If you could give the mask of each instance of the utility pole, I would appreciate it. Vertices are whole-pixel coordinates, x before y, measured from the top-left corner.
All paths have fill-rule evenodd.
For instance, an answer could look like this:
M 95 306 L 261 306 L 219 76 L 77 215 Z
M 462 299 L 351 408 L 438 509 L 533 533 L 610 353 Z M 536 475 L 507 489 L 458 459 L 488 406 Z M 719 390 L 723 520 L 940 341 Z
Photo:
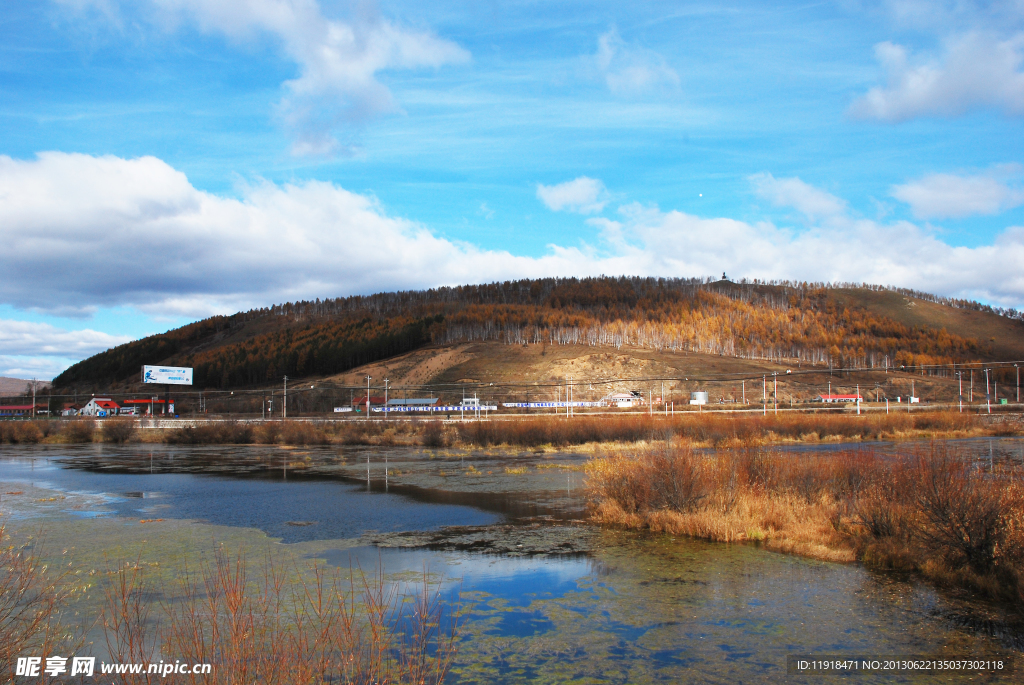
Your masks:
M 969 402 L 973 404 L 973 368 L 970 371 L 970 379 L 969 398 Z
M 1014 365 L 1016 372 L 1017 379 L 1016 386 L 1016 400 L 1017 404 L 1020 404 L 1020 381 L 1019 366 L 1016 362 Z
M 745 397 L 745 380 L 743 380 L 742 382 L 741 380 L 742 386 L 742 402 L 744 406 L 746 404 Z
M 287 376 L 284 376 L 283 404 L 283 411 L 282 422 L 287 418 Z
M 777 384 L 777 371 L 773 375 L 773 394 L 774 412 L 777 417 L 778 407 Z
M 985 369 L 986 381 L 986 397 L 988 413 L 991 414 L 991 398 L 989 392 L 989 369 L 987 368 Z
M 32 385 L 32 419 L 36 418 L 36 380 L 37 379 L 33 378 Z
M 366 377 L 367 384 L 366 407 L 366 420 L 369 420 L 370 416 L 370 381 L 372 377 L 368 375 Z
M 766 376 L 763 376 L 763 416 L 766 416 L 767 401 L 766 390 Z
M 388 406 L 388 400 L 389 378 L 384 378 L 385 386 L 385 392 L 384 419 L 387 420 L 388 418 L 388 414 L 387 410 Z
M 959 378 L 959 393 L 958 397 L 959 409 L 959 413 L 962 413 L 963 409 L 962 404 L 963 404 L 962 389 L 962 370 L 957 374 Z

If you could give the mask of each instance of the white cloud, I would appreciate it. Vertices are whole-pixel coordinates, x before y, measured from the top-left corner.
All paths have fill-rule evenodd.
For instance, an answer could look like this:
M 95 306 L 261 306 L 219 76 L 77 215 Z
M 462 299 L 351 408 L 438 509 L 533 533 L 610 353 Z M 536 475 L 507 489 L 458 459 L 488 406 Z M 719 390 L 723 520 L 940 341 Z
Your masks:
M 705 218 L 679 212 L 630 205 L 621 209 L 627 220 L 624 227 L 642 247 L 627 253 L 633 273 L 668 276 L 727 273 L 750 278 L 864 282 L 898 285 L 949 296 L 977 298 L 1019 308 L 1024 301 L 1024 275 L 1018 266 L 1024 262 L 1024 229 L 1014 227 L 1004 232 L 994 245 L 971 248 L 949 246 L 910 222 L 885 223 L 834 216 L 827 226 L 796 233 L 768 222 L 751 223 L 725 218 Z
M 550 186 L 538 184 L 536 193 L 538 198 L 550 209 L 554 211 L 560 211 L 564 210 L 587 214 L 602 211 L 608 201 L 608 192 L 602 181 L 583 176 L 570 181 Z
M 374 200 L 328 183 L 310 182 L 295 185 L 253 184 L 237 200 L 195 190 L 184 175 L 159 160 L 48 153 L 28 162 L 0 157 L 0 264 L 0 302 L 20 307 L 131 305 L 152 315 L 201 316 L 291 300 L 543 276 L 631 275 L 686 276 L 728 273 L 741 277 L 858 281 L 891 284 L 952 296 L 978 298 L 1005 306 L 1024 306 L 1024 228 L 1008 228 L 992 246 L 951 247 L 911 222 L 888 223 L 852 218 L 842 210 L 844 201 L 796 179 L 775 179 L 768 174 L 755 177 L 766 195 L 823 219 L 799 230 L 723 217 L 705 217 L 633 203 L 619 208 L 617 220 L 587 219 L 595 232 L 591 244 L 573 248 L 553 244 L 545 257 L 524 257 L 440 238 L 419 223 L 386 215 Z M 86 332 L 29 329 L 14 332 L 1 354 L 31 353 L 37 348 L 76 357 L 119 342 Z
M 78 360 L 130 341 L 131 337 L 112 335 L 90 329 L 66 330 L 48 324 L 7 319 L 0 321 L 0 375 L 9 377 L 50 379 Z
M 279 113 L 295 137 L 294 154 L 331 155 L 342 147 L 332 133 L 339 125 L 363 122 L 398 109 L 390 91 L 378 78 L 379 72 L 395 69 L 437 68 L 445 65 L 463 63 L 470 59 L 469 53 L 459 46 L 428 31 L 403 28 L 371 11 L 365 11 L 346 21 L 326 18 L 316 0 L 150 0 L 163 24 L 170 27 L 183 20 L 195 22 L 202 30 L 240 40 L 256 33 L 270 34 L 278 40 L 284 53 L 299 65 L 299 76 L 284 83 L 289 93 L 279 104 Z M 109 17 L 114 15 L 110 0 L 57 0 L 79 9 L 88 3 Z
M 590 58 L 612 94 L 623 96 L 635 96 L 647 92 L 660 89 L 677 89 L 680 83 L 679 75 L 670 67 L 660 55 L 648 50 L 627 46 L 618 33 L 614 27 L 599 37 L 597 53 Z
M 287 300 L 471 282 L 507 277 L 582 273 L 572 250 L 556 250 L 542 259 L 521 258 L 439 238 L 418 223 L 385 215 L 374 200 L 327 183 L 312 181 L 297 185 L 256 184 L 242 189 L 242 199 L 225 198 L 196 190 L 182 173 L 155 158 L 122 159 L 50 152 L 28 162 L 0 156 L 0 273 L 0 302 L 45 311 L 126 304 L 153 315 L 202 316 Z
M 892 187 L 891 196 L 910 205 L 915 217 L 923 219 L 961 218 L 976 215 L 993 215 L 1014 207 L 1024 204 L 1024 190 L 1011 187 L 991 175 L 975 175 L 931 174 L 920 179 Z
M 41 381 L 49 381 L 81 358 L 75 358 L 63 359 L 51 357 L 17 356 L 0 355 L 0 376 L 22 379 L 37 379 Z
M 130 341 L 130 337 L 112 335 L 89 329 L 69 331 L 47 324 L 6 319 L 0 321 L 0 355 L 33 356 L 50 356 L 78 358 L 91 355 Z
M 886 85 L 872 88 L 852 104 L 850 112 L 854 117 L 887 121 L 902 121 L 923 116 L 955 116 L 980 107 L 992 107 L 1014 116 L 1024 115 L 1024 73 L 1021 68 L 1024 57 L 1024 33 L 1017 33 L 1006 39 L 1001 39 L 989 32 L 974 31 L 948 38 L 944 46 L 944 54 L 938 59 L 911 59 L 905 47 L 886 41 L 875 46 L 876 57 L 886 73 Z
M 838 197 L 814 187 L 795 177 L 777 179 L 770 173 L 763 172 L 749 177 L 756 194 L 770 201 L 776 206 L 793 208 L 805 215 L 809 220 L 818 220 L 843 214 L 846 210 L 846 202 Z

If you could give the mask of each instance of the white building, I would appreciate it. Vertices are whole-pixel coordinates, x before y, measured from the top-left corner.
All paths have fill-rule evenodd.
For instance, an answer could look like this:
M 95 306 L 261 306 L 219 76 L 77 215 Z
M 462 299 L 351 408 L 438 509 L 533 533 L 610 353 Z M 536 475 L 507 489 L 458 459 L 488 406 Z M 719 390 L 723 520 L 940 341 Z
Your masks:
M 615 393 L 602 398 L 601 402 L 606 402 L 611 406 L 619 408 L 631 408 L 645 404 L 645 401 L 640 391 L 633 391 L 628 393 Z
M 116 415 L 120 408 L 118 404 L 114 402 L 109 398 L 100 398 L 94 397 L 79 411 L 79 415 L 86 416 L 95 416 L 102 417 Z

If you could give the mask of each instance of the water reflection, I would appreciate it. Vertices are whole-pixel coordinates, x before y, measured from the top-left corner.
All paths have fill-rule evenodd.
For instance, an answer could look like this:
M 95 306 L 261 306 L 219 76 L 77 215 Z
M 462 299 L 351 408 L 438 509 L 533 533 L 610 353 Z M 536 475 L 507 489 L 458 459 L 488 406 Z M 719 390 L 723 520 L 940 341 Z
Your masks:
M 0 481 L 25 484 L 91 498 L 94 507 L 74 510 L 85 516 L 112 516 L 136 519 L 194 519 L 214 524 L 258 529 L 287 543 L 315 540 L 359 537 L 370 529 L 384 532 L 414 529 L 430 530 L 451 525 L 488 525 L 502 520 L 501 515 L 458 503 L 424 503 L 396 494 L 366 492 L 364 488 L 335 480 L 270 480 L 184 473 L 131 473 L 76 469 L 51 459 L 0 459 Z M 16 506 L 19 500 L 9 495 L 7 505 Z
M 785 677 L 786 657 L 791 654 L 956 655 L 1007 652 L 999 640 L 955 628 L 943 616 L 951 604 L 927 587 L 869 572 L 857 566 L 838 565 L 765 552 L 750 546 L 730 546 L 606 531 L 600 546 L 588 559 L 514 559 L 457 553 L 361 548 L 323 552 L 330 564 L 366 566 L 381 561 L 392 576 L 410 578 L 423 570 L 451 579 L 449 587 L 460 586 L 466 613 L 464 637 L 452 681 L 470 683 L 565 682 L 775 682 Z M 867 682 L 884 681 L 858 675 Z

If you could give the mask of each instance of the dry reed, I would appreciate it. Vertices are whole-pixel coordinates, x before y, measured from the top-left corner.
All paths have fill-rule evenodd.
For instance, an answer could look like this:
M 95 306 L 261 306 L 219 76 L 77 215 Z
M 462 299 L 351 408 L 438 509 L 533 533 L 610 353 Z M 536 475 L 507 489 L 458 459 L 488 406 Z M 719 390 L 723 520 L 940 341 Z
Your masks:
M 31 545 L 15 545 L 7 534 L 5 526 L 0 523 L 0 663 L 6 667 L 13 666 L 16 656 L 26 650 L 32 650 L 38 653 L 55 653 L 71 644 L 74 637 L 65 626 L 63 613 L 75 587 L 69 582 L 69 572 L 49 568 L 40 558 L 38 540 Z
M 550 416 L 507 417 L 501 420 L 443 423 L 438 420 L 272 421 L 255 424 L 239 421 L 199 423 L 161 432 L 159 439 L 170 444 L 274 444 L 421 445 L 430 447 L 507 445 L 512 447 L 569 446 L 591 443 L 637 443 L 682 438 L 706 445 L 725 446 L 759 441 L 763 442 L 798 441 L 810 442 L 945 437 L 964 435 L 1006 435 L 1019 433 L 1021 426 L 1011 422 L 985 423 L 977 415 L 954 412 L 933 412 L 853 415 L 848 413 L 807 413 L 778 415 L 725 414 L 721 412 L 687 413 L 672 417 L 657 414 L 585 415 L 569 418 Z M 47 421 L 0 421 L 0 443 L 21 444 L 42 442 L 92 442 L 96 427 L 94 420 Z M 103 421 L 102 439 L 120 443 L 134 438 L 125 424 L 116 419 Z
M 104 621 L 111 653 L 123 662 L 149 662 L 158 654 L 172 655 L 188 663 L 213 663 L 212 675 L 184 675 L 187 682 L 208 684 L 279 683 L 285 685 L 329 682 L 343 684 L 441 684 L 456 655 L 460 612 L 441 601 L 440 585 L 432 587 L 425 573 L 421 589 L 408 599 L 387 582 L 381 571 L 357 581 L 355 572 L 346 579 L 317 565 L 312 568 L 312 578 L 290 586 L 281 566 L 269 561 L 257 577 L 251 577 L 249 565 L 242 554 L 232 558 L 220 551 L 211 565 L 203 565 L 198 573 L 181 577 L 177 589 L 180 596 L 166 603 L 162 625 L 155 630 L 148 616 L 145 581 L 139 564 L 120 564 L 108 593 Z M 124 676 L 123 683 L 148 683 L 146 674 Z
M 874 567 L 918 572 L 940 583 L 977 590 L 992 597 L 1024 605 L 1024 491 L 1014 470 L 982 467 L 942 443 L 914 449 L 901 456 L 886 455 L 872 448 L 828 453 L 785 453 L 755 445 L 737 449 L 701 451 L 684 442 L 596 459 L 589 465 L 589 485 L 595 518 L 603 523 L 724 542 L 753 541 L 772 549 L 836 561 L 861 560 Z
M 101 438 L 105 443 L 125 444 L 133 439 L 137 430 L 137 423 L 135 419 L 125 418 L 111 418 L 105 420 L 102 424 Z
M 216 423 L 207 423 L 195 425 L 187 425 L 168 431 L 164 437 L 164 442 L 171 444 L 193 445 L 198 444 L 251 444 L 254 440 L 254 431 L 252 425 L 238 421 L 225 421 Z
M 90 418 L 81 418 L 62 421 L 58 435 L 59 441 L 67 443 L 89 443 L 93 442 L 96 429 L 96 421 Z
M 716 412 L 697 414 L 688 412 L 680 416 L 629 414 L 617 416 L 578 416 L 571 419 L 538 416 L 512 420 L 457 423 L 454 427 L 463 443 L 481 446 L 500 445 L 531 447 L 546 445 L 563 446 L 590 443 L 656 441 L 679 438 L 709 445 L 725 445 L 764 441 L 794 440 L 815 442 L 821 440 L 870 440 L 909 436 L 924 437 L 963 434 L 981 429 L 981 423 L 976 415 L 953 412 L 933 412 L 913 414 L 875 414 L 865 415 L 826 413 L 771 415 L 729 415 Z

